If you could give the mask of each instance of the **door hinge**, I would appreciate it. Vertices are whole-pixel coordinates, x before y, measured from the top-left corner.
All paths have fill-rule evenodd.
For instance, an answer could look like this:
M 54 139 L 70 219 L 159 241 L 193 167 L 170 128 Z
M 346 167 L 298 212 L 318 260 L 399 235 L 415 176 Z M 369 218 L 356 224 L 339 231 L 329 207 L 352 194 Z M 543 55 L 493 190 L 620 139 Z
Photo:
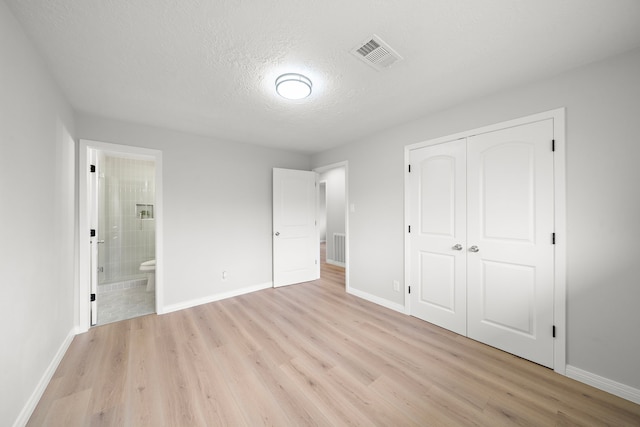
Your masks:
M 93 293 L 92 292 L 90 301 L 93 302 L 96 300 L 96 295 L 97 294 Z
M 552 337 L 555 338 L 556 336 L 556 327 L 554 324 L 552 327 Z
M 408 229 L 408 233 L 411 233 L 411 227 L 409 224 Z
M 556 233 L 552 233 L 552 244 L 555 245 L 556 243 Z
M 552 142 L 552 152 L 555 152 L 555 139 L 553 139 Z
M 91 173 L 95 173 L 96 171 L 96 166 L 94 165 L 90 165 L 90 171 Z
M 95 237 L 96 235 L 96 231 L 95 229 L 91 229 L 90 232 L 90 237 Z
M 409 163 L 408 168 L 408 172 L 411 173 L 411 166 Z

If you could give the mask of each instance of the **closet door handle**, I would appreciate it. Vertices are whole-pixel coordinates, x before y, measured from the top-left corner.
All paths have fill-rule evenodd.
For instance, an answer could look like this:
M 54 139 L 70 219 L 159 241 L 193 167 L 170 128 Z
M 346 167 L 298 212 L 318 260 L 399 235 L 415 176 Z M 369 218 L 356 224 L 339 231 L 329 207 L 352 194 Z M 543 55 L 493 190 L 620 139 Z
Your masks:
M 460 244 L 456 244 L 451 248 L 454 250 L 459 251 L 463 249 L 463 246 Z
M 469 249 L 470 252 L 479 252 L 479 248 L 478 247 L 474 245 L 475 246 L 471 246 Z

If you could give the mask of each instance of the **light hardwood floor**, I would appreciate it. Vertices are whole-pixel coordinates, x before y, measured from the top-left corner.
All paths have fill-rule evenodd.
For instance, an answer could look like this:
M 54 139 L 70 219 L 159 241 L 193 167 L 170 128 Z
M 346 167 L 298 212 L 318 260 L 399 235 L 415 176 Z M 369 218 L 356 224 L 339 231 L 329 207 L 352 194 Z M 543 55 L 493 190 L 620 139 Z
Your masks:
M 199 426 L 380 425 L 384 426 L 517 425 L 549 426 L 560 425 L 597 425 L 640 426 L 640 406 L 559 375 L 550 370 L 413 318 L 389 310 L 344 293 L 344 269 L 323 264 L 322 280 L 258 292 L 160 316 L 152 315 L 97 327 L 75 338 L 31 418 L 30 426 Z

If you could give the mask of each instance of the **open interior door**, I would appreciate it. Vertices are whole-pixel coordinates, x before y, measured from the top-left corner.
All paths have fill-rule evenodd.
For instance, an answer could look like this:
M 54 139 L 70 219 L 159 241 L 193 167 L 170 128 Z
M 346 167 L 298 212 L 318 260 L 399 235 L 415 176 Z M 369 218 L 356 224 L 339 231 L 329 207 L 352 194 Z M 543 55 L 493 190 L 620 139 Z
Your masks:
M 320 277 L 319 253 L 319 238 L 316 218 L 317 196 L 317 176 L 316 172 L 273 168 L 273 286 L 277 287 L 315 280 Z
M 97 154 L 95 150 L 91 150 L 89 154 L 89 162 L 90 166 L 89 175 L 89 221 L 90 231 L 89 235 L 91 252 L 90 257 L 90 312 L 90 325 L 94 327 L 97 323 L 97 304 L 96 297 L 97 293 L 98 271 L 98 239 L 98 191 Z

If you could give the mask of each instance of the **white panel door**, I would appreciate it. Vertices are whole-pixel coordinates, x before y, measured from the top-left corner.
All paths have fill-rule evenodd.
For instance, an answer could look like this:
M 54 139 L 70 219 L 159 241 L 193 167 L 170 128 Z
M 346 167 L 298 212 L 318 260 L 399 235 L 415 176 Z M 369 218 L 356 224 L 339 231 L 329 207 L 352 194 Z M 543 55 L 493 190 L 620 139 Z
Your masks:
M 412 151 L 410 155 L 411 172 L 409 176 L 411 240 L 411 282 L 410 305 L 412 315 L 466 336 L 466 252 L 466 202 L 465 198 L 466 174 L 466 141 L 462 140 L 427 147 Z
M 273 281 L 274 287 L 282 286 L 315 280 L 320 277 L 319 253 L 319 239 L 316 221 L 317 185 L 317 176 L 316 172 L 273 168 Z
M 468 322 L 467 329 L 469 337 L 546 366 L 553 367 L 553 358 L 554 248 L 551 235 L 554 231 L 553 180 L 553 154 L 551 150 L 553 135 L 553 120 L 542 121 L 470 137 L 467 144 L 467 272 Z
M 94 236 L 89 236 L 90 240 L 90 293 L 91 297 L 90 308 L 90 325 L 93 326 L 97 324 L 97 294 L 98 274 L 99 258 L 98 253 L 99 235 L 99 202 L 98 198 L 99 190 L 98 167 L 102 167 L 98 163 L 98 155 L 96 150 L 91 150 L 88 154 L 89 158 L 90 170 L 84 173 L 88 173 L 89 223 L 90 230 L 94 231 Z

